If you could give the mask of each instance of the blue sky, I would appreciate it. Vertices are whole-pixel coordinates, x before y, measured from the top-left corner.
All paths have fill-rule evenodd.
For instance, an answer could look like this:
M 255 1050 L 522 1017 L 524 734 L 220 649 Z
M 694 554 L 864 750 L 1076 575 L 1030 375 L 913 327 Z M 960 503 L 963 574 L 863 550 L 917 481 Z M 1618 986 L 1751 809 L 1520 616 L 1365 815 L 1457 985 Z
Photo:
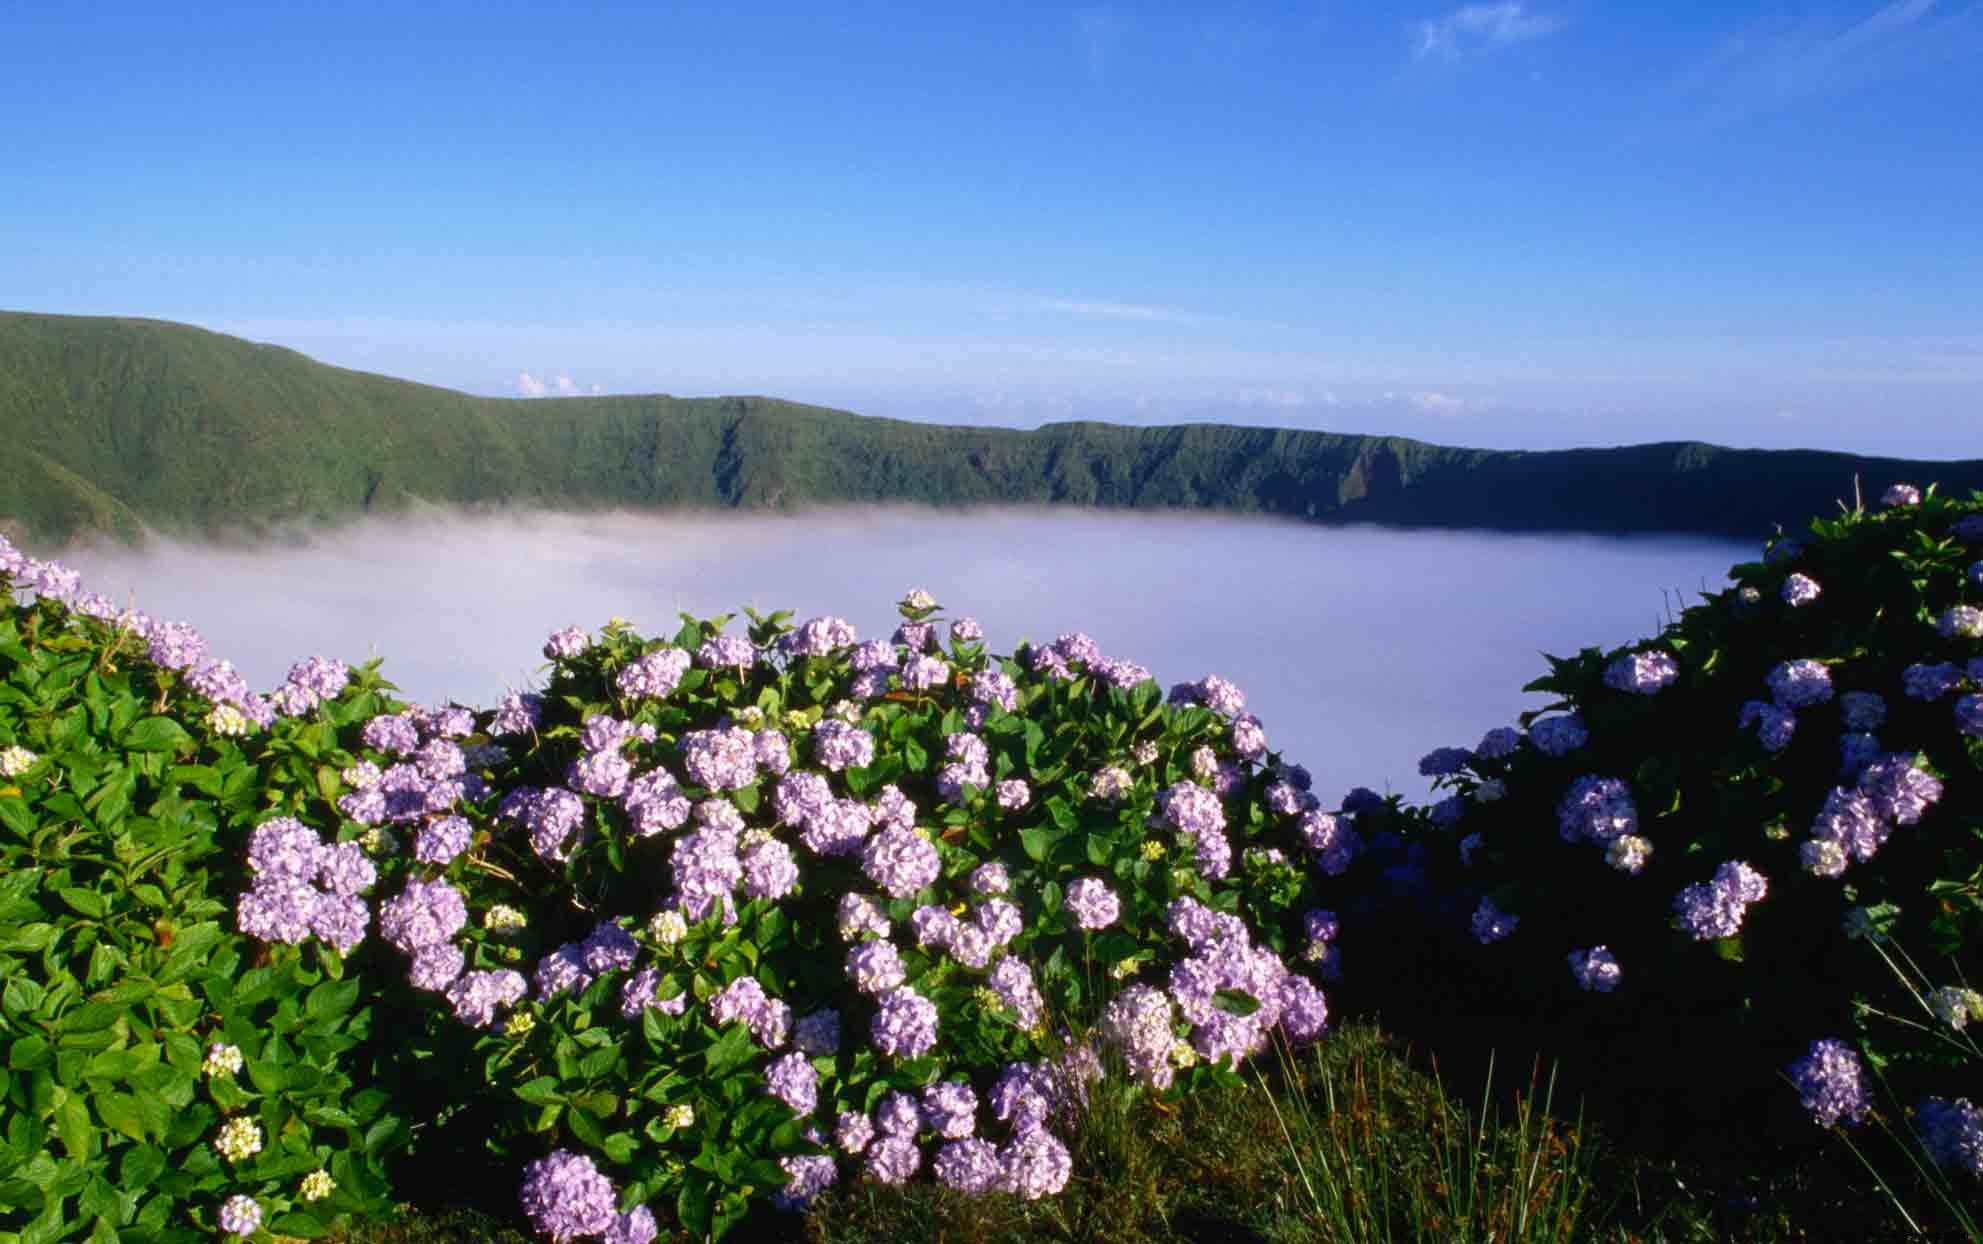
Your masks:
M 1067 417 L 1149 422 L 1208 419 L 1417 435 L 1450 443 L 1540 447 L 1683 437 L 1945 457 L 1983 454 L 1983 5 L 1923 1 L 1810 5 L 1523 3 L 1478 4 L 668 5 L 203 6 L 193 16 L 109 5 L 16 7 L 4 20 L 0 308 L 171 318 L 292 346 L 327 361 L 483 393 L 760 392 L 901 417 L 1025 426 Z

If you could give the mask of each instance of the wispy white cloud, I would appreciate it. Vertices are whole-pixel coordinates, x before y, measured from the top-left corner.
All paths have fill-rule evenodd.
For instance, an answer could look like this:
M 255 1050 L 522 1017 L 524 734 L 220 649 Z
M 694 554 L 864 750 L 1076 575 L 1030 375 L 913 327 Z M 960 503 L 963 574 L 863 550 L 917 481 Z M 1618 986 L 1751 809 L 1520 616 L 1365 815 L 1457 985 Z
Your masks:
M 548 387 L 543 381 L 538 379 L 527 372 L 520 372 L 517 378 L 516 387 L 523 397 L 542 397 L 547 393 Z
M 1983 57 L 1983 4 L 1938 12 L 1935 0 L 1894 0 L 1857 19 L 1816 18 L 1796 23 L 1757 23 L 1724 38 L 1680 78 L 1681 90 L 1707 98 L 1723 119 L 1816 96 L 1860 88 L 1889 79 Z
M 1437 18 L 1421 20 L 1413 24 L 1415 58 L 1449 61 L 1549 35 L 1563 28 L 1565 20 L 1559 16 L 1529 11 L 1519 0 L 1503 0 L 1497 3 L 1469 4 Z
M 1041 297 L 1028 300 L 1031 306 L 1039 310 L 1102 318 L 1185 324 L 1203 322 L 1206 317 L 1180 310 L 1155 306 L 1082 299 Z

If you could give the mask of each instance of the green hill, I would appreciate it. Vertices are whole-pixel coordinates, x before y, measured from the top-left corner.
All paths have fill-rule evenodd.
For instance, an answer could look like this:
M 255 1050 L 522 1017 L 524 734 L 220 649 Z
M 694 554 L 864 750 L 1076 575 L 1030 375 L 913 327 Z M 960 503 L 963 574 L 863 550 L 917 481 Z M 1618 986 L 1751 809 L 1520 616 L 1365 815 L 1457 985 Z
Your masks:
M 210 534 L 284 521 L 337 519 L 411 503 L 520 504 L 560 508 L 773 508 L 887 502 L 937 505 L 1045 504 L 1208 509 L 1340 522 L 1617 532 L 1685 532 L 1757 537 L 1850 496 L 1855 475 L 1873 496 L 1893 480 L 1983 488 L 1983 459 L 1938 464 L 1810 451 L 1739 451 L 1691 442 L 1555 452 L 1501 452 L 1436 446 L 1408 439 L 1202 424 L 1152 428 L 1065 422 L 1030 432 L 903 422 L 758 397 L 607 397 L 528 401 L 486 398 L 323 365 L 295 352 L 169 322 L 0 312 L 0 513 L 38 541 L 58 542 L 93 532 L 131 538 L 144 528 Z

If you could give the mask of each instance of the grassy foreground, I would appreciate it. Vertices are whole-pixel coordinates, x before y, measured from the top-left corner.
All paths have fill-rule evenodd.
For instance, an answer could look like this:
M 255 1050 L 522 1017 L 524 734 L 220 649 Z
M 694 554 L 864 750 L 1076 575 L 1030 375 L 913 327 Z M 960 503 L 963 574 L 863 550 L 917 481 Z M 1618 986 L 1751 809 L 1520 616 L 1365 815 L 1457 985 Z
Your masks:
M 1076 1174 L 1062 1195 L 1030 1203 L 1008 1195 L 960 1196 L 925 1180 L 897 1189 L 862 1181 L 832 1189 L 802 1218 L 763 1208 L 741 1226 L 737 1238 L 806 1240 L 826 1244 L 1017 1240 L 1158 1242 L 1603 1241 L 1618 1244 L 1831 1241 L 1911 1238 L 1894 1205 L 1841 1144 L 1814 1165 L 1732 1172 L 1618 1151 L 1598 1128 L 1579 1125 L 1575 1103 L 1554 1102 L 1547 1068 L 1503 1066 L 1466 1091 L 1441 1083 L 1435 1060 L 1402 1046 L 1368 1021 L 1352 1021 L 1313 1049 L 1280 1058 L 1170 1106 L 1141 1094 L 1122 1076 L 1104 1080 L 1071 1140 Z M 507 1187 L 496 1205 L 415 1205 L 399 1222 L 371 1224 L 340 1238 L 346 1244 L 528 1244 L 532 1237 L 509 1208 Z M 1895 1189 L 1917 1218 L 1931 1196 L 1925 1190 Z M 1924 1222 L 1928 1239 L 1966 1238 Z

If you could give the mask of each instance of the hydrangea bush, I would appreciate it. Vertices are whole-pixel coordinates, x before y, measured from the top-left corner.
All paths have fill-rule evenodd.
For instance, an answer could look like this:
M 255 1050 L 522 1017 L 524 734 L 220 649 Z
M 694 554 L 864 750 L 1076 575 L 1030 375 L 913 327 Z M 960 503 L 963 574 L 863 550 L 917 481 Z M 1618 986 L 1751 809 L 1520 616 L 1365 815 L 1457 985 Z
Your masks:
M 645 639 L 622 622 L 550 636 L 548 685 L 485 710 L 406 707 L 375 674 L 312 657 L 269 695 L 254 694 L 190 627 L 108 609 L 64 570 L 3 548 L 0 573 L 24 600 L 0 636 L 11 695 L 0 707 L 0 821 L 11 832 L 0 953 L 7 956 L 8 1154 L 0 1162 L 0 1226 L 32 1225 L 34 1238 L 313 1235 L 387 1204 L 387 1164 L 403 1157 L 485 1187 L 492 1167 L 514 1181 L 521 1210 L 546 1237 L 646 1241 L 666 1222 L 722 1234 L 759 1199 L 796 1209 L 839 1179 L 932 1179 L 969 1194 L 1052 1195 L 1071 1177 L 1064 1131 L 1107 1068 L 1161 1094 L 1224 1075 L 1277 1037 L 1299 1045 L 1323 1034 L 1336 923 L 1319 898 L 1359 853 L 1353 814 L 1323 812 L 1302 769 L 1282 764 L 1237 688 L 1214 676 L 1169 691 L 1080 633 L 994 657 L 977 625 L 912 592 L 894 636 L 862 641 L 843 620 L 752 616 L 746 635 L 690 618 L 668 639 Z
M 1693 1131 L 1723 1119 L 1749 1133 L 1769 1113 L 1816 1140 L 1809 1118 L 1827 1127 L 1866 1117 L 1871 1069 L 1880 1068 L 1941 1153 L 1972 1153 L 1978 1064 L 1956 1040 L 1967 1005 L 1912 1003 L 1876 948 L 1909 947 L 1933 979 L 1923 998 L 1964 999 L 1983 971 L 1983 623 L 1983 496 L 1962 503 L 1900 487 L 1872 511 L 1855 509 L 1770 542 L 1763 560 L 1733 568 L 1731 586 L 1681 613 L 1655 639 L 1551 661 L 1551 673 L 1528 687 L 1558 699 L 1468 748 L 1440 748 L 1424 761 L 1444 799 L 1408 819 L 1421 902 L 1392 916 L 1431 935 L 1395 947 L 1395 963 L 1364 978 L 1444 997 L 1454 1010 L 1526 1015 L 1547 1049 L 1580 1049 L 1637 1112 L 1664 1111 Z
M 525 1210 L 551 1238 L 646 1239 L 659 1218 L 722 1233 L 760 1197 L 794 1209 L 840 1179 L 933 1179 L 965 1193 L 1053 1194 L 1070 1178 L 1063 1129 L 1105 1067 L 1122 1068 L 1157 1093 L 1225 1074 L 1276 1036 L 1306 1043 L 1325 1029 L 1320 887 L 1347 868 L 1356 848 L 1350 817 L 1323 814 L 1300 769 L 1282 765 L 1237 690 L 1216 676 L 1163 693 L 1146 671 L 1075 633 L 998 658 L 973 619 L 943 620 L 925 594 L 910 593 L 893 636 L 863 639 L 843 620 L 750 615 L 746 634 L 728 632 L 729 619 L 688 620 L 668 638 L 645 638 L 623 623 L 551 636 L 546 688 L 509 696 L 470 737 L 491 781 L 477 799 L 409 814 L 410 850 L 384 876 L 380 932 L 399 954 L 406 985 L 428 996 L 427 1062 L 474 1069 L 449 1095 L 482 1101 L 474 1125 L 491 1153 L 525 1171 Z M 376 801 L 339 789 L 345 817 L 390 822 Z M 394 740 L 404 768 L 429 744 L 418 731 Z

